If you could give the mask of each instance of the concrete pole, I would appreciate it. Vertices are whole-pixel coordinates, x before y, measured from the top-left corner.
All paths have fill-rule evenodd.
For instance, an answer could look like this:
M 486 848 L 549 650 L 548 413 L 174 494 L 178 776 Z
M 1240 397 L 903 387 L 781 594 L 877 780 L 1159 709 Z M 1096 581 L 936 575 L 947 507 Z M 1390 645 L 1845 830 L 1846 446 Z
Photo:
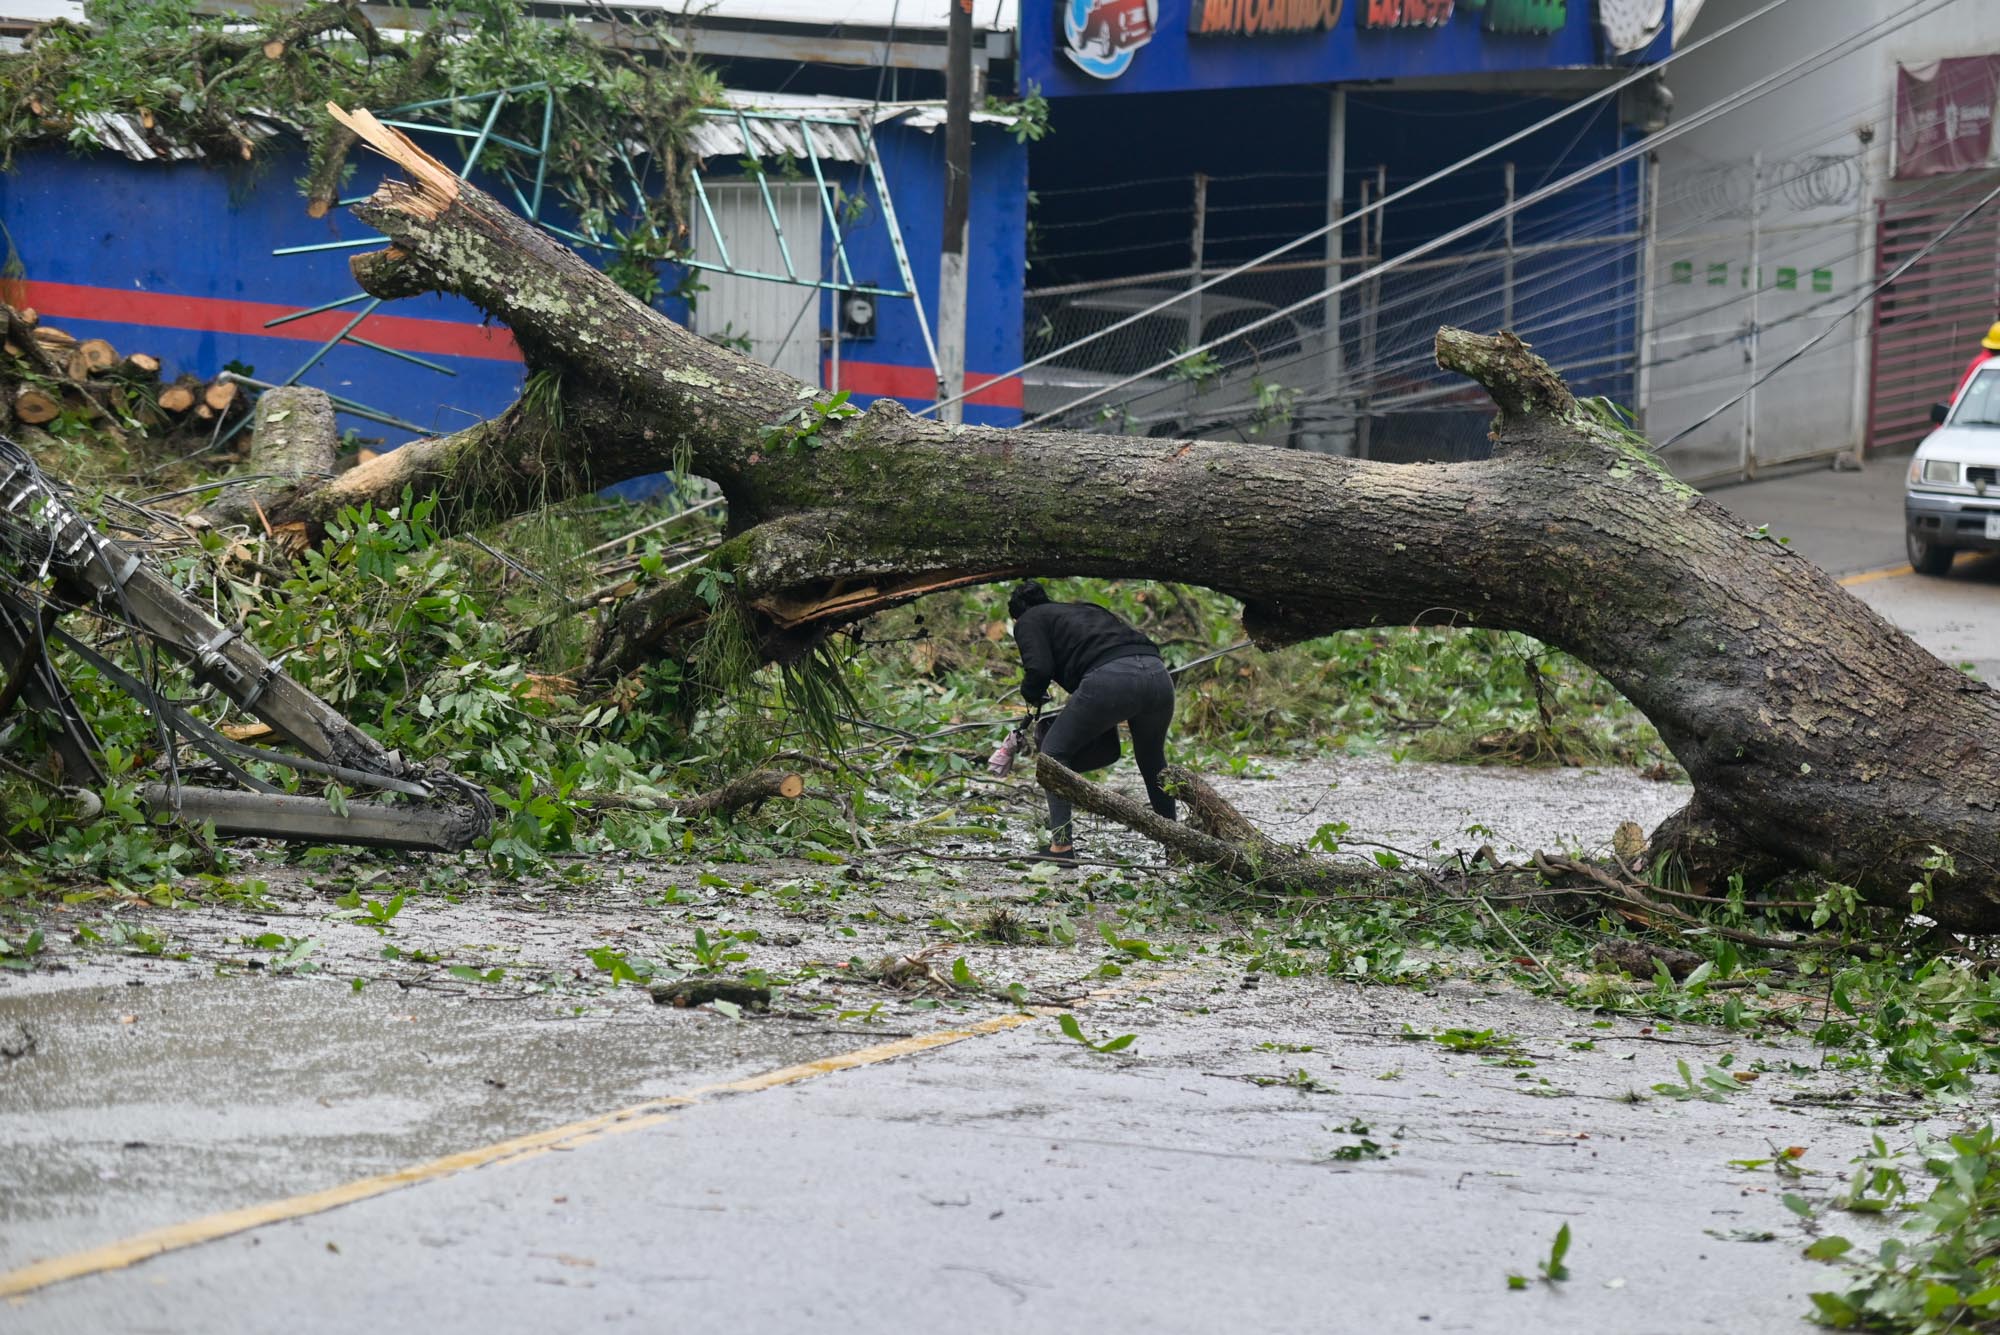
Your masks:
M 1761 226 L 1763 211 L 1763 156 L 1760 148 L 1753 155 L 1753 196 L 1749 238 L 1749 275 L 1748 386 L 1745 393 L 1742 432 L 1742 474 L 1745 479 L 1754 479 L 1756 472 L 1756 384 L 1759 371 L 1761 272 Z
M 1344 182 L 1346 162 L 1347 102 L 1345 88 L 1334 87 L 1330 98 L 1326 210 L 1327 222 L 1332 225 L 1345 215 Z M 1343 355 L 1341 342 L 1342 300 L 1337 292 L 1326 297 L 1323 304 L 1324 343 L 1322 376 L 1328 408 L 1334 410 L 1345 404 Z M 1337 286 L 1344 274 L 1343 229 L 1335 228 L 1327 237 L 1327 279 L 1329 287 Z M 1352 455 L 1352 425 L 1335 423 L 1327 433 L 1327 447 L 1335 454 Z
M 1198 289 L 1205 271 L 1205 232 L 1208 177 L 1203 173 L 1196 173 L 1193 179 L 1193 223 L 1191 245 L 1192 278 L 1190 286 L 1195 289 L 1188 302 L 1186 347 L 1193 348 L 1201 345 L 1203 293 Z
M 1516 163 L 1509 161 L 1504 164 L 1504 184 L 1506 211 L 1504 218 L 1504 242 L 1502 288 L 1502 307 L 1501 330 L 1512 331 L 1515 323 L 1515 297 L 1516 275 L 1515 234 Z
M 1657 154 L 1648 156 L 1643 176 L 1642 222 L 1643 234 L 1639 279 L 1641 286 L 1637 328 L 1634 339 L 1636 367 L 1634 412 L 1642 435 L 1646 429 L 1652 377 L 1650 340 L 1655 326 L 1657 282 L 1657 206 L 1660 172 L 1660 165 Z
M 972 42 L 971 0 L 950 0 L 946 76 L 946 178 L 940 258 L 937 343 L 940 399 L 953 400 L 964 392 L 967 313 L 967 270 L 971 160 Z M 951 402 L 939 410 L 940 421 L 961 422 L 963 403 Z

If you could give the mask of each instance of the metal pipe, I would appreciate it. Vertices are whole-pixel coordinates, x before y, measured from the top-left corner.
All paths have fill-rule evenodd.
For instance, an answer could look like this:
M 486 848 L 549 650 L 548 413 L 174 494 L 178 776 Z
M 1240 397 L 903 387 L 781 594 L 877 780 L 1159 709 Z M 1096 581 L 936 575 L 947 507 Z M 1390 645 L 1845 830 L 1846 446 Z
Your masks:
M 938 369 L 938 354 L 893 206 L 893 201 L 871 130 L 864 125 L 861 131 L 869 169 L 878 193 L 878 197 L 900 274 L 913 304 L 914 312 L 933 370 Z
M 697 200 L 721 258 L 721 272 L 732 272 L 726 244 L 721 230 L 716 222 L 708 195 L 703 185 L 700 171 L 690 173 Z M 691 267 L 709 267 L 692 260 L 682 261 Z
M 266 321 L 262 327 L 273 328 L 367 299 L 369 294 L 365 292 L 358 292 L 348 296 L 307 309 L 302 310 Z
M 1637 427 L 1643 435 L 1646 430 L 1653 372 L 1651 341 L 1655 338 L 1656 302 L 1657 298 L 1658 198 L 1660 164 L 1656 156 L 1648 159 L 1643 179 L 1643 236 L 1638 276 L 1641 284 L 1641 298 L 1634 344 L 1638 365 L 1633 406 Z
M 737 117 L 747 151 L 753 165 L 761 196 L 772 224 L 788 279 L 796 280 L 796 272 L 782 226 L 768 182 L 762 159 L 742 112 L 738 110 Z
M 817 147 L 808 124 L 801 118 L 799 125 L 822 205 L 829 227 L 836 259 L 849 284 L 853 283 L 854 275 L 845 250 L 843 237 L 831 193 L 819 162 Z
M 540 145 L 537 155 L 537 169 L 531 204 L 528 211 L 531 218 L 539 219 L 539 212 L 543 196 L 548 160 L 548 150 L 551 137 L 553 112 L 556 98 L 554 92 L 544 85 L 544 111 Z
M 1331 274 L 1338 280 L 1344 245 L 1347 100 L 1345 89 L 1337 86 L 1331 94 L 1328 123 L 1326 206 L 1326 252 Z M 1338 281 L 1329 284 L 1322 303 L 1323 355 L 1322 384 L 1338 398 L 1345 380 L 1342 332 L 1342 295 Z M 1351 437 L 1344 441 L 1332 441 L 1332 453 L 1351 455 L 1355 447 Z M 1201 345 L 1199 337 L 1190 342 L 1190 348 Z M 1198 284 L 1190 291 L 1199 292 L 1206 284 Z
M 458 372 L 454 369 L 401 350 L 351 334 L 346 337 L 345 341 L 351 344 L 362 346 L 448 376 L 456 377 Z
M 388 244 L 391 239 L 385 236 L 373 236 L 354 240 L 318 243 L 297 246 L 277 248 L 270 253 L 274 256 L 283 256 L 314 253 L 375 246 Z
M 1205 233 L 1208 178 L 1205 173 L 1196 173 L 1193 179 L 1193 221 L 1191 241 L 1191 273 L 1197 277 L 1202 273 L 1205 263 Z M 1191 287 L 1187 323 L 1187 346 L 1196 346 L 1201 340 L 1202 318 L 1202 305 L 1200 289 Z

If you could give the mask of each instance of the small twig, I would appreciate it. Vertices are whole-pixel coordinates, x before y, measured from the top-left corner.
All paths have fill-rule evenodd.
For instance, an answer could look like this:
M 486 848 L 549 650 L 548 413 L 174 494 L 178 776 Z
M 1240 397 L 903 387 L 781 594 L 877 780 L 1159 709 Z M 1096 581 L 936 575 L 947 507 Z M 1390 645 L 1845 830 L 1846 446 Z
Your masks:
M 1475 902 L 1518 948 L 1526 958 L 1532 961 L 1558 992 L 1566 991 L 1565 986 L 1544 961 L 1531 950 L 1496 911 L 1483 894 L 1475 897 Z

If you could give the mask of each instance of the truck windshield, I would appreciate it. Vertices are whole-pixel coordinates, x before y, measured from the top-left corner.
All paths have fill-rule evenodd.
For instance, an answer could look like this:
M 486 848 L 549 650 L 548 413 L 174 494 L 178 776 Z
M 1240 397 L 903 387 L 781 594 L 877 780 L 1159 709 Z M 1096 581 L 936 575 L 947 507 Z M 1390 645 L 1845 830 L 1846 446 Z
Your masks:
M 1950 425 L 1957 427 L 1982 428 L 2000 428 L 2000 370 L 1982 369 L 1974 378 L 1960 397 L 1949 420 Z

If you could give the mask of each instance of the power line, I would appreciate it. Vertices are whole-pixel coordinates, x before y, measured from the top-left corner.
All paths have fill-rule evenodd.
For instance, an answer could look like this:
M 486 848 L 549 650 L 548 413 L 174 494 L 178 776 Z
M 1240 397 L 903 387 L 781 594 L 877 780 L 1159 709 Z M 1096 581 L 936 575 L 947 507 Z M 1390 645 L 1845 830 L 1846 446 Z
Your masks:
M 1393 261 L 1335 283 L 1319 292 L 1237 329 L 1229 337 L 1234 338 L 1344 292 L 1388 270 L 1428 255 L 1587 179 L 1624 164 L 1765 95 L 1850 54 L 1881 37 L 1942 10 L 1957 0 L 1940 0 L 1928 10 L 1911 9 L 1842 40 L 1714 104 L 1684 122 L 1647 137 L 1483 217 L 1416 246 Z M 1138 382 L 1188 358 L 1211 351 L 1225 338 L 1194 347 L 1122 380 L 1098 388 L 1025 424 L 1033 427 Z M 1220 279 L 1211 281 L 1107 328 L 1103 334 L 1169 307 Z M 1052 359 L 1064 349 L 1027 364 L 1010 375 Z M 1370 213 L 1381 206 L 1376 202 L 1363 210 Z M 1297 240 L 1272 255 L 1300 244 Z
M 1529 138 L 1565 118 L 1600 103 L 1657 74 L 1662 69 L 1786 5 L 1792 0 L 1772 0 L 1760 9 L 1670 55 L 1651 67 L 1643 68 L 1559 110 L 1548 117 L 1380 199 L 1375 200 L 1352 213 L 1307 232 L 1215 278 L 1205 280 L 1146 311 L 1136 313 L 1077 343 L 1046 353 L 979 387 L 981 392 L 996 383 L 1018 378 L 1024 371 L 1043 364 L 1088 342 L 1160 312 L 1181 300 L 1329 234 L 1350 223 L 1369 216 L 1398 201 Z M 932 414 L 947 404 L 960 401 L 973 391 L 968 390 L 919 410 L 918 415 Z M 1331 289 L 1322 296 L 1335 295 Z

